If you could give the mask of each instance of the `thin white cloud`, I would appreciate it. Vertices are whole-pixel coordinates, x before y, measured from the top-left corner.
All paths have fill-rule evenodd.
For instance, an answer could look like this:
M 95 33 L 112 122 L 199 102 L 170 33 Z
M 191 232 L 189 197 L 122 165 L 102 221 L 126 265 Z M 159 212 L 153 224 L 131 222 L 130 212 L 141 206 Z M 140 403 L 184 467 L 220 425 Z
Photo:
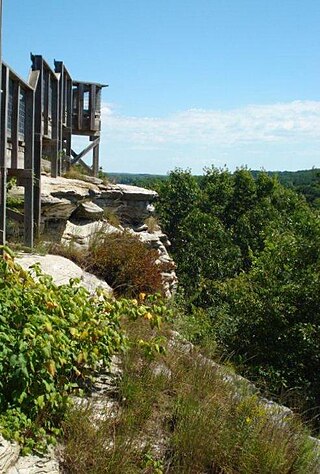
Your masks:
M 242 108 L 225 111 L 217 110 L 191 109 L 176 113 L 170 116 L 162 118 L 152 117 L 139 117 L 118 115 L 109 104 L 103 104 L 102 110 L 103 128 L 104 137 L 109 141 L 118 142 L 143 149 L 161 148 L 165 145 L 184 145 L 189 144 L 201 146 L 207 145 L 232 146 L 253 143 L 292 143 L 320 140 L 320 101 L 294 101 L 287 103 L 280 103 L 269 105 L 250 105 Z

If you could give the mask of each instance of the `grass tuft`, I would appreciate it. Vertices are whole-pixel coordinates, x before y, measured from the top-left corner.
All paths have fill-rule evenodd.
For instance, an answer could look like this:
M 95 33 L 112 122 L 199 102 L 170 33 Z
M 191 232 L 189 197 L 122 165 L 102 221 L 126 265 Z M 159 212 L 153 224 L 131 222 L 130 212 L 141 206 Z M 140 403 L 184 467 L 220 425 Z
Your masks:
M 75 412 L 66 425 L 66 443 L 65 462 L 70 472 L 89 473 L 137 472 L 159 474 L 163 473 L 174 474 L 224 473 L 263 474 L 319 473 L 319 458 L 308 432 L 297 417 L 290 414 L 282 418 L 276 413 L 272 416 L 256 395 L 249 391 L 246 386 L 236 388 L 224 379 L 219 370 L 196 352 L 187 352 L 171 340 L 166 355 L 158 355 L 151 360 L 147 358 L 137 344 L 140 338 L 147 339 L 153 337 L 154 333 L 147 324 L 141 322 L 127 325 L 127 331 L 130 336 L 132 347 L 123 359 L 123 374 L 117 397 L 120 409 L 116 418 L 103 420 L 97 428 L 90 426 L 90 414 Z M 79 429 L 79 419 L 81 424 L 88 423 L 88 429 L 83 425 Z

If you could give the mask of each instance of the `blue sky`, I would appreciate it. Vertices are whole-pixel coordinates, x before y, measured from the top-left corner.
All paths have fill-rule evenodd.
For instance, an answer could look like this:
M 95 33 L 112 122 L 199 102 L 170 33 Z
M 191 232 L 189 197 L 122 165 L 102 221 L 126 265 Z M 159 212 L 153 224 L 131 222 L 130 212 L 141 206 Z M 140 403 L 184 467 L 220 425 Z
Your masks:
M 30 52 L 41 54 L 52 64 L 54 59 L 63 60 L 75 79 L 109 83 L 103 94 L 103 127 L 101 149 L 101 164 L 106 171 L 165 173 L 176 166 L 189 167 L 198 174 L 205 165 L 227 166 L 232 169 L 243 164 L 255 169 L 290 170 L 320 167 L 320 0 L 118 0 L 111 2 L 100 0 L 92 2 L 64 0 L 4 0 L 3 25 L 3 57 L 23 78 L 28 75 Z M 82 146 L 81 140 L 75 139 L 75 148 Z

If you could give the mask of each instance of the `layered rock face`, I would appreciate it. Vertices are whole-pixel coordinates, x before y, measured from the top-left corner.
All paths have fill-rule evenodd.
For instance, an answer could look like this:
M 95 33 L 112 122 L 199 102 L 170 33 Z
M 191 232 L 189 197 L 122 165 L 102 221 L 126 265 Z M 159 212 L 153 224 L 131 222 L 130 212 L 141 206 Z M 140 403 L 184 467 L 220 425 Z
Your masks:
M 153 202 L 158 194 L 154 191 L 129 185 L 111 184 L 104 184 L 100 179 L 88 177 L 86 181 L 71 179 L 42 176 L 41 200 L 42 204 L 42 232 L 52 240 L 61 241 L 65 244 L 72 244 L 81 248 L 86 248 L 92 239 L 98 238 L 105 233 L 122 232 L 126 230 L 135 235 L 149 247 L 157 250 L 159 256 L 158 263 L 165 263 L 167 271 L 162 274 L 164 290 L 167 297 L 170 297 L 177 283 L 174 263 L 167 251 L 170 243 L 167 237 L 161 230 L 154 219 L 147 219 L 154 216 L 154 209 Z M 148 220 L 152 222 L 152 225 L 147 225 Z

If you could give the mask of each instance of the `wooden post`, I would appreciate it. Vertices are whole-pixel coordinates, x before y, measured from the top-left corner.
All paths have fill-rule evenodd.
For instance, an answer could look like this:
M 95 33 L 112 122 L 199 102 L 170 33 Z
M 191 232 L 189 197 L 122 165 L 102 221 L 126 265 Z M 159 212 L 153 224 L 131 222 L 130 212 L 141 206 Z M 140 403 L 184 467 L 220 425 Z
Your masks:
M 31 170 L 31 174 L 30 178 L 26 180 L 24 195 L 24 237 L 25 245 L 31 248 L 33 247 L 34 233 L 34 139 L 34 91 L 28 90 L 25 95 L 26 104 L 25 105 L 26 110 L 25 121 L 25 143 L 24 166 L 25 169 Z
M 19 82 L 15 80 L 13 83 L 12 106 L 11 129 L 11 140 L 12 144 L 11 157 L 11 168 L 18 168 L 19 139 L 19 121 L 20 99 L 20 86 Z
M 41 214 L 41 171 L 42 149 L 42 106 L 43 84 L 43 65 L 41 61 L 38 61 L 38 57 L 35 57 L 35 69 L 39 71 L 35 94 L 34 111 L 34 210 L 35 232 L 35 236 L 39 237 L 40 232 Z
M 93 149 L 93 166 L 92 164 L 93 176 L 96 177 L 97 177 L 99 170 L 99 151 L 100 137 Z M 90 140 L 96 140 L 96 137 L 92 136 L 91 135 Z
M 1 86 L 2 92 L 1 105 L 1 109 L 0 150 L 0 219 L 0 244 L 5 246 L 6 240 L 6 210 L 7 164 L 7 128 L 8 106 L 9 75 L 9 68 L 4 65 L 1 66 L 2 71 Z
M 75 154 L 73 161 L 72 159 L 72 164 L 75 164 L 82 158 L 99 144 L 100 138 L 101 137 L 93 137 L 95 136 L 89 138 L 95 140 L 91 143 L 83 150 L 78 154 Z
M 83 128 L 83 110 L 84 90 L 84 86 L 81 82 L 80 84 L 79 82 L 77 90 L 78 92 L 77 102 L 78 120 L 78 128 L 79 130 Z
M 95 125 L 96 105 L 96 86 L 95 84 L 91 84 L 90 87 L 90 93 L 89 97 L 90 101 L 89 100 L 90 119 L 90 128 L 91 130 L 95 130 Z
M 59 149 L 59 119 L 58 115 L 59 109 L 59 85 L 57 80 L 55 80 L 49 73 L 49 77 L 52 85 L 51 109 L 52 125 L 52 131 L 51 138 L 52 142 L 50 147 L 51 155 L 51 176 L 55 178 L 59 175 L 60 162 Z M 49 87 L 49 94 L 51 90 Z

